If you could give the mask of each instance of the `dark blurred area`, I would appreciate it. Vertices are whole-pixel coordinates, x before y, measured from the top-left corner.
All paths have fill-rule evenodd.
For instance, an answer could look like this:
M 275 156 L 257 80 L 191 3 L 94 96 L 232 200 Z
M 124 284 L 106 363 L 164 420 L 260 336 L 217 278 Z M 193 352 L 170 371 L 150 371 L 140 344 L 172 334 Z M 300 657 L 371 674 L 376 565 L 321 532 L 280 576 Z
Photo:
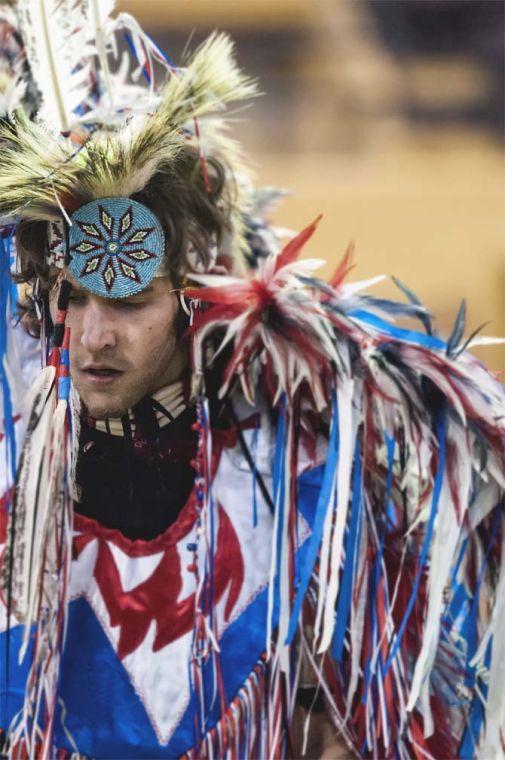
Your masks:
M 327 272 L 331 271 L 351 239 L 357 244 L 355 277 L 364 279 L 379 273 L 394 274 L 410 285 L 437 316 L 442 330 L 448 333 L 462 297 L 467 297 L 470 329 L 487 322 L 486 335 L 505 335 L 504 102 L 505 3 L 500 0 L 118 0 L 118 10 L 131 12 L 172 59 L 180 64 L 185 48 L 193 49 L 213 29 L 227 30 L 235 38 L 239 64 L 258 80 L 264 95 L 247 107 L 234 111 L 234 132 L 252 157 L 259 184 L 285 187 L 293 192 L 274 216 L 281 225 L 298 229 L 323 212 L 323 220 L 306 253 L 329 260 Z M 503 347 L 475 351 L 494 368 L 505 367 Z M 391 283 L 378 286 L 377 291 L 392 296 L 399 296 Z
M 382 39 L 398 60 L 400 66 L 410 67 L 436 60 L 442 65 L 455 60 L 460 68 L 460 82 L 468 81 L 466 93 L 464 83 L 455 98 L 437 97 L 437 84 L 432 82 L 431 96 L 416 99 L 413 93 L 408 94 L 406 101 L 406 112 L 410 119 L 438 122 L 457 120 L 472 122 L 494 131 L 499 138 L 503 138 L 504 120 L 503 95 L 505 84 L 504 36 L 505 30 L 505 4 L 499 0 L 422 0 L 394 1 L 366 0 L 375 20 Z M 470 82 L 477 78 L 484 86 L 480 88 L 471 87 Z M 440 90 L 446 95 L 443 82 Z
M 147 2 L 123 0 L 118 6 L 134 13 L 172 59 L 179 61 L 190 37 L 193 46 L 215 27 L 228 29 L 236 39 L 239 59 L 244 68 L 257 76 L 266 93 L 255 108 L 255 117 L 268 124 L 268 141 L 245 125 L 246 141 L 260 142 L 262 148 L 272 151 L 360 147 L 376 134 L 380 136 L 390 128 L 394 138 L 401 129 L 421 133 L 437 127 L 480 128 L 501 143 L 504 135 L 504 41 L 505 3 L 498 0 L 277 0 L 204 1 L 151 0 Z

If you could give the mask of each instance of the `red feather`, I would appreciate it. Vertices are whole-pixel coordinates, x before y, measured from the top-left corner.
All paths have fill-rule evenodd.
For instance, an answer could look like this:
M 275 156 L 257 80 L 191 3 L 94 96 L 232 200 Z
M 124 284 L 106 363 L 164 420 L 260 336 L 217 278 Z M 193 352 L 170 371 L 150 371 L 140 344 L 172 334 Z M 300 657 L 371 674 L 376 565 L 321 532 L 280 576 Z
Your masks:
M 245 308 L 257 302 L 257 297 L 252 281 L 247 281 L 234 283 L 233 285 L 227 285 L 211 287 L 193 288 L 184 289 L 184 295 L 189 298 L 201 300 L 208 303 L 219 304 L 235 304 L 239 301 Z
M 352 262 L 355 246 L 352 241 L 348 246 L 346 252 L 334 272 L 329 281 L 329 284 L 336 290 L 340 287 L 347 274 L 356 266 Z
M 298 258 L 301 249 L 314 233 L 322 215 L 319 215 L 312 223 L 294 237 L 283 249 L 276 259 L 275 272 L 294 261 Z

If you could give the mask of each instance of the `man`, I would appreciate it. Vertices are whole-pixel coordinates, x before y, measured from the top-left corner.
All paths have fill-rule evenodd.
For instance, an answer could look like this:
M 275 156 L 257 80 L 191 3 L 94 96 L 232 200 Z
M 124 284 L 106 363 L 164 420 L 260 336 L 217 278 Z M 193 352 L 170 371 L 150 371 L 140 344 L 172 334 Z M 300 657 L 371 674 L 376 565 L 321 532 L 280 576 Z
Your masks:
M 58 751 L 100 757 L 277 757 L 299 754 L 305 744 L 303 706 L 308 714 L 326 712 L 350 749 L 362 756 L 463 756 L 498 746 L 504 701 L 499 678 L 503 522 L 501 457 L 503 393 L 497 382 L 464 350 L 460 324 L 447 344 L 434 335 L 424 309 L 357 295 L 360 286 L 344 284 L 348 256 L 327 285 L 313 276 L 314 262 L 297 259 L 316 222 L 286 244 L 254 255 L 251 244 L 266 227 L 251 217 L 251 197 L 236 150 L 215 123 L 227 102 L 252 95 L 254 87 L 236 68 L 227 38 L 218 35 L 205 42 L 184 70 L 172 70 L 154 109 L 131 120 L 122 131 L 55 137 L 21 117 L 1 132 L 0 217 L 14 220 L 19 276 L 33 284 L 48 364 L 34 387 L 13 494 L 5 499 L 9 515 L 3 560 L 4 592 L 2 714 L 8 752 L 50 757 Z M 398 313 L 422 318 L 428 334 L 400 328 L 386 319 Z

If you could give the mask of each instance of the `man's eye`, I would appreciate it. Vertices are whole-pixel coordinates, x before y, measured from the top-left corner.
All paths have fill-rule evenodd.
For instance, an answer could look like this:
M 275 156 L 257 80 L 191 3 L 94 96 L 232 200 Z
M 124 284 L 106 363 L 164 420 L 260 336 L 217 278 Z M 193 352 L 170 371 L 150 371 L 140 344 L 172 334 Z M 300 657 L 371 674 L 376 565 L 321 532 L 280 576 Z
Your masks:
M 82 295 L 75 294 L 71 294 L 69 298 L 69 303 L 75 305 L 80 305 L 84 304 L 86 300 L 86 296 Z
M 130 309 L 138 309 L 144 306 L 146 302 L 144 301 L 126 301 L 118 300 L 115 305 L 119 308 Z

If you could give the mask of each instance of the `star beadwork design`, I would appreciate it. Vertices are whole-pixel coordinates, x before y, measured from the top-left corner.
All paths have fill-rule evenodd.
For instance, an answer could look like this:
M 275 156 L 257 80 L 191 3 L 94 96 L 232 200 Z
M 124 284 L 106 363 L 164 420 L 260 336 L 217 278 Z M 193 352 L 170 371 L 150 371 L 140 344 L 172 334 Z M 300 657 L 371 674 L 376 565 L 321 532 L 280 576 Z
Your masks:
M 78 210 L 73 221 L 77 229 L 71 236 L 75 242 L 69 246 L 74 264 L 72 269 L 85 286 L 86 278 L 94 278 L 92 290 L 99 293 L 102 287 L 96 285 L 96 275 L 100 276 L 106 293 L 110 294 L 116 284 L 121 285 L 113 294 L 121 297 L 130 294 L 127 282 L 145 286 L 152 277 L 156 267 L 147 274 L 145 267 L 139 271 L 139 265 L 144 265 L 151 259 L 160 259 L 163 253 L 160 237 L 163 244 L 163 235 L 155 217 L 150 210 L 134 201 L 129 201 L 125 210 L 125 198 L 91 202 L 82 208 L 81 219 Z M 82 266 L 79 262 L 82 256 L 83 261 Z

